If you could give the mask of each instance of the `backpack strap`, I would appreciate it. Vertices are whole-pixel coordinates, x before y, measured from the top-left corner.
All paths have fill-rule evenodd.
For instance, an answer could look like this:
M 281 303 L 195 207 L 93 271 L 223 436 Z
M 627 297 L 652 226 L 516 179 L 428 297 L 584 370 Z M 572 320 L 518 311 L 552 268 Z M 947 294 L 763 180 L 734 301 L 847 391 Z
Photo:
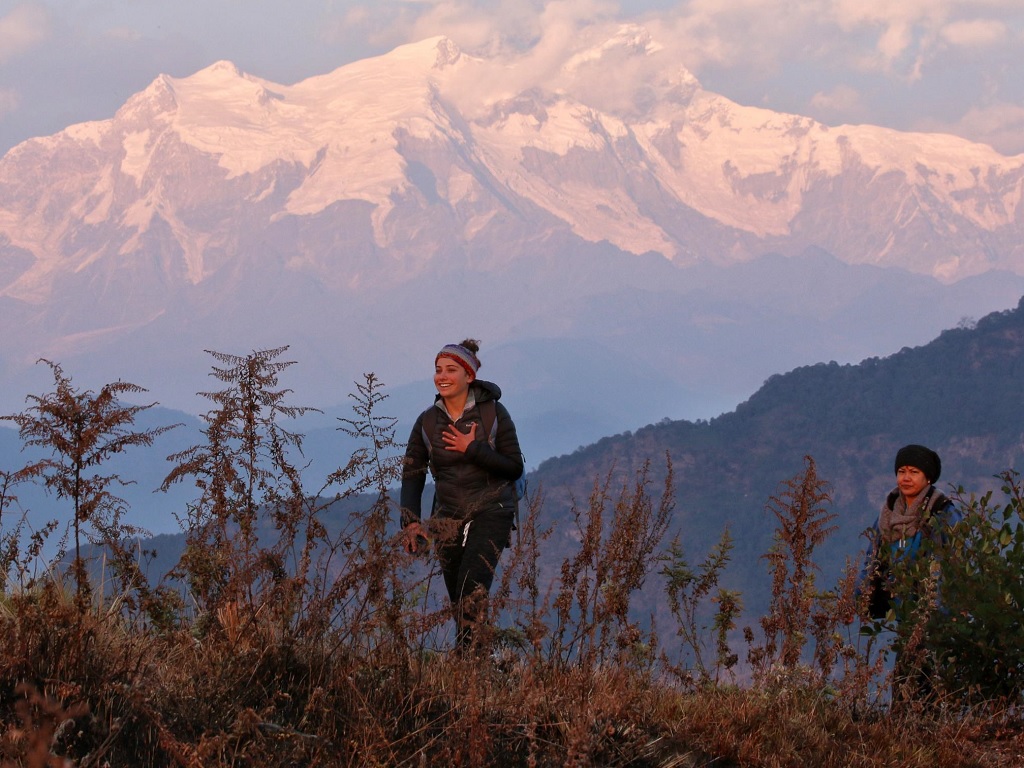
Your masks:
M 497 414 L 495 401 L 490 399 L 477 403 L 487 440 L 492 449 L 496 449 L 497 419 Z
M 944 528 L 951 527 L 956 522 L 956 518 L 950 519 L 954 502 L 932 485 L 934 492 L 928 501 L 925 523 L 927 527 L 928 535 L 932 536 L 937 530 L 941 537 L 945 535 Z

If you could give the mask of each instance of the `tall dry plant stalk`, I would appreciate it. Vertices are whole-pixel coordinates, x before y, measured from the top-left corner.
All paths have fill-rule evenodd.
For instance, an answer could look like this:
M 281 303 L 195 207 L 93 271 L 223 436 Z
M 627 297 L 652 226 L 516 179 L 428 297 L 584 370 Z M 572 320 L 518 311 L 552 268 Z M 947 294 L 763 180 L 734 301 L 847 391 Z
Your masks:
M 342 419 L 341 431 L 360 441 L 362 446 L 352 456 L 347 466 L 328 477 L 329 486 L 344 486 L 344 494 L 353 497 L 366 493 L 371 502 L 367 509 L 359 509 L 349 515 L 349 528 L 326 547 L 325 554 L 332 559 L 341 558 L 334 582 L 323 595 L 334 616 L 336 630 L 344 628 L 342 637 L 350 644 L 360 644 L 365 653 L 397 645 L 404 649 L 409 639 L 406 621 L 408 586 L 400 568 L 409 560 L 400 554 L 399 540 L 390 531 L 398 512 L 389 490 L 401 477 L 400 453 L 403 447 L 395 439 L 395 418 L 379 413 L 386 396 L 379 379 L 368 373 L 352 394 L 354 417 Z
M 667 530 L 674 505 L 673 473 L 670 460 L 666 456 L 666 474 L 659 502 L 649 495 L 649 464 L 644 464 L 630 483 L 624 483 L 613 498 L 612 491 L 613 473 L 609 472 L 602 483 L 595 483 L 585 511 L 574 503 L 572 512 L 581 537 L 578 553 L 562 562 L 559 586 L 554 598 L 554 625 L 550 641 L 550 658 L 565 667 L 574 662 L 586 670 L 604 663 L 630 663 L 638 659 L 637 651 L 651 650 L 649 640 L 629 611 L 631 597 L 641 589 L 660 555 L 658 548 Z
M 90 598 L 89 574 L 82 550 L 86 540 L 109 550 L 116 564 L 129 568 L 123 575 L 125 581 L 131 581 L 130 565 L 133 557 L 121 547 L 125 539 L 142 533 L 139 528 L 122 523 L 127 503 L 112 492 L 112 488 L 133 483 L 115 474 L 102 474 L 102 469 L 113 456 L 133 447 L 150 446 L 159 435 L 171 429 L 176 425 L 139 430 L 132 429 L 139 414 L 155 405 L 127 405 L 120 398 L 147 392 L 143 387 L 120 381 L 104 385 L 99 392 L 78 390 L 59 364 L 43 359 L 53 375 L 55 390 L 44 395 L 28 395 L 30 406 L 21 413 L 0 417 L 16 424 L 24 447 L 41 449 L 48 457 L 32 461 L 14 474 L 15 481 L 39 480 L 47 490 L 71 503 L 74 552 L 72 568 L 81 608 L 86 609 Z
M 818 595 L 812 614 L 815 665 L 822 680 L 828 680 L 835 687 L 836 697 L 853 717 L 859 719 L 869 713 L 878 711 L 885 699 L 886 658 L 887 650 L 882 638 L 858 624 L 859 617 L 866 613 L 865 596 L 857 594 L 859 569 L 848 561 L 834 591 Z
M 549 540 L 554 529 L 551 525 L 542 527 L 540 523 L 544 507 L 544 490 L 540 486 L 527 495 L 521 510 L 525 512 L 516 523 L 515 545 L 503 559 L 501 578 L 495 586 L 491 602 L 493 615 L 507 614 L 509 622 L 500 629 L 489 623 L 474 629 L 474 634 L 483 633 L 486 645 L 496 644 L 499 649 L 507 648 L 516 653 L 528 653 L 536 663 L 544 658 L 547 633 L 546 613 L 550 602 L 552 585 L 542 584 L 541 546 Z M 488 632 L 498 635 L 488 639 Z
M 19 482 L 13 473 L 0 469 L 0 591 L 6 592 L 10 584 L 11 572 L 15 569 L 21 558 L 22 545 L 21 540 L 27 521 L 24 514 L 12 526 L 10 522 L 11 508 L 18 503 L 18 498 L 13 492 L 15 487 Z
M 199 393 L 217 406 L 203 416 L 205 442 L 168 457 L 176 464 L 163 482 L 162 488 L 190 479 L 201 493 L 183 520 L 187 543 L 178 574 L 188 582 L 192 598 L 203 615 L 212 616 L 224 601 L 254 605 L 288 592 L 280 587 L 289 579 L 282 554 L 293 546 L 306 504 L 300 475 L 289 449 L 301 454 L 302 436 L 285 429 L 282 423 L 316 409 L 288 404 L 287 399 L 292 390 L 278 387 L 278 376 L 294 363 L 276 360 L 288 347 L 281 347 L 240 356 L 208 351 L 223 367 L 214 367 L 211 375 L 228 386 L 218 391 Z M 278 534 L 275 541 L 260 545 L 259 532 L 262 514 L 266 514 Z
M 816 597 L 815 571 L 820 570 L 813 560 L 814 551 L 837 527 L 830 524 L 837 515 L 824 507 L 831 502 L 831 491 L 828 483 L 818 477 L 814 459 L 807 455 L 803 473 L 782 483 L 780 490 L 770 498 L 766 506 L 777 522 L 772 549 L 765 555 L 772 581 L 772 591 L 768 614 L 760 620 L 765 639 L 763 645 L 751 649 L 749 659 L 756 674 L 763 674 L 775 663 L 792 670 L 799 664 L 810 633 L 810 617 Z

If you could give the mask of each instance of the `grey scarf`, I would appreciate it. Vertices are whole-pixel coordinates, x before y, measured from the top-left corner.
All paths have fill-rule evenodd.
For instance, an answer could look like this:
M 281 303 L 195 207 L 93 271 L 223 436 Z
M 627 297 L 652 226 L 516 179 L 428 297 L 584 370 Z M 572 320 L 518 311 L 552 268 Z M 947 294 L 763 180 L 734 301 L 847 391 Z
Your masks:
M 929 486 L 909 507 L 898 489 L 889 494 L 883 504 L 879 518 L 879 529 L 883 542 L 890 543 L 911 538 L 923 528 L 924 521 L 928 519 L 935 501 L 942 495 L 934 492 L 933 486 Z

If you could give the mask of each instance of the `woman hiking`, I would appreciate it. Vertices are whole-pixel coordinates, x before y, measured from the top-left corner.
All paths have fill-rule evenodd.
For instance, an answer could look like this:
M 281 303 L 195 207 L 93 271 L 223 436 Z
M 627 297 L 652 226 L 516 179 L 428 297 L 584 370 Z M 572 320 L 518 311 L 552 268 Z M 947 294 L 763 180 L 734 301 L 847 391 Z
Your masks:
M 446 344 L 435 356 L 434 384 L 437 391 L 434 404 L 418 416 L 409 438 L 403 464 L 401 495 L 401 519 L 407 552 L 415 553 L 428 545 L 431 533 L 456 623 L 457 648 L 464 649 L 472 645 L 474 624 L 486 617 L 487 597 L 502 550 L 509 547 L 516 509 L 515 482 L 525 471 L 515 426 L 506 408 L 499 401 L 502 392 L 497 385 L 477 378 L 481 363 L 478 357 L 479 341 L 467 339 L 458 344 Z M 435 485 L 431 520 L 422 521 L 421 502 L 428 470 L 432 473 Z

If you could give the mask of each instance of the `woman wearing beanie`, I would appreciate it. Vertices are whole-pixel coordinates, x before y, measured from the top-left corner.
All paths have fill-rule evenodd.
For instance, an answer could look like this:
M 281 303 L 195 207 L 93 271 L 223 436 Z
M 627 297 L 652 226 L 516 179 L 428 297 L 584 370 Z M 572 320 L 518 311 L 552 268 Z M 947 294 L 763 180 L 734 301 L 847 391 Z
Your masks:
M 501 552 L 510 544 L 516 506 L 514 483 L 524 472 L 523 460 L 514 424 L 506 408 L 499 401 L 502 392 L 497 385 L 477 378 L 481 363 L 477 356 L 479 341 L 467 339 L 458 344 L 446 344 L 435 356 L 434 384 L 437 391 L 434 404 L 418 416 L 409 438 L 404 460 L 400 503 L 406 550 L 415 553 L 428 544 L 428 528 L 435 540 L 435 548 L 456 621 L 458 647 L 471 645 L 473 625 L 484 616 L 487 596 Z M 421 501 L 428 469 L 434 477 L 435 487 L 431 520 L 425 524 L 421 518 Z
M 870 543 L 861 577 L 864 584 L 870 577 L 869 614 L 874 618 L 884 618 L 891 606 L 892 598 L 885 573 L 890 563 L 917 556 L 924 536 L 940 539 L 946 529 L 958 522 L 959 516 L 952 502 L 933 485 L 941 476 L 941 460 L 937 453 L 922 445 L 910 444 L 897 451 L 894 466 L 897 486 L 886 496 L 877 521 L 869 533 Z
M 893 567 L 917 558 L 925 538 L 937 543 L 945 541 L 947 533 L 962 517 L 953 503 L 934 486 L 941 473 L 941 460 L 937 453 L 922 445 L 912 444 L 903 447 L 897 453 L 894 463 L 896 486 L 887 496 L 874 526 L 869 532 L 870 543 L 859 580 L 862 589 L 867 592 L 867 612 L 872 619 L 885 619 L 901 600 L 914 600 L 914 587 L 899 591 L 898 597 L 893 594 Z M 902 650 L 906 638 L 899 637 L 894 645 L 896 679 L 899 683 L 910 682 L 917 695 L 925 695 L 930 689 L 929 666 L 924 660 L 912 665 L 903 658 Z

